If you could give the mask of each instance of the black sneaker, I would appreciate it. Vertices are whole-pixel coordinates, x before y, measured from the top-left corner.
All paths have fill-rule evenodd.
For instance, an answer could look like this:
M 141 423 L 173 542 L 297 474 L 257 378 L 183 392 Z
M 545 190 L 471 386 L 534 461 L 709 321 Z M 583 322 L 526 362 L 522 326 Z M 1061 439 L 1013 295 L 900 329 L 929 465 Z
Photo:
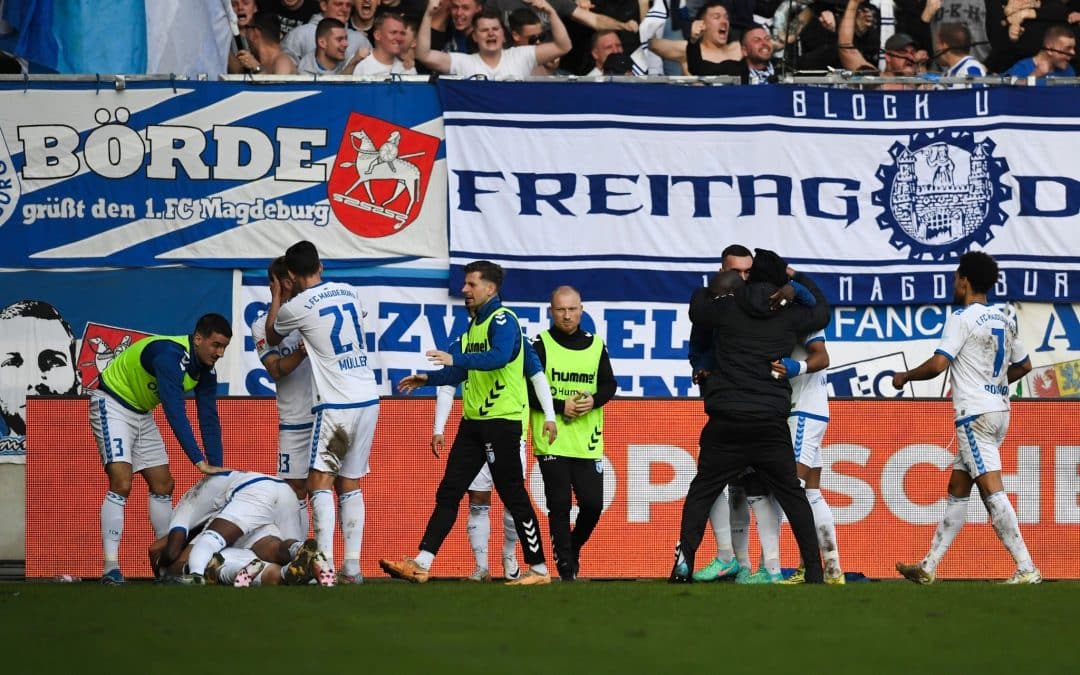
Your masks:
M 689 570 L 689 566 L 685 563 L 676 563 L 673 567 L 672 571 L 669 576 L 668 582 L 674 584 L 684 584 L 693 582 L 693 578 Z
M 564 563 L 560 561 L 556 565 L 558 573 L 562 581 L 567 582 L 573 582 L 576 578 L 575 564 L 568 562 Z

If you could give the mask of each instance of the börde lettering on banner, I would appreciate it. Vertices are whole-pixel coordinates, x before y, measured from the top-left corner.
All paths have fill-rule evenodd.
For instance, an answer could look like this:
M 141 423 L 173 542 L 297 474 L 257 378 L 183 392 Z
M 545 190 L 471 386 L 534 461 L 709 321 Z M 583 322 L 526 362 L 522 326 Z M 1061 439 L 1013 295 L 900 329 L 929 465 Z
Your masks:
M 0 267 L 64 268 L 106 265 L 129 268 L 168 265 L 237 268 L 261 266 L 290 243 L 304 238 L 316 243 L 329 266 L 341 260 L 371 262 L 406 257 L 445 257 L 445 161 L 441 156 L 442 120 L 435 90 L 431 86 L 365 85 L 368 96 L 344 96 L 340 85 L 293 84 L 253 87 L 243 83 L 186 81 L 176 86 L 134 81 L 120 92 L 90 84 L 69 83 L 55 89 L 0 83 Z

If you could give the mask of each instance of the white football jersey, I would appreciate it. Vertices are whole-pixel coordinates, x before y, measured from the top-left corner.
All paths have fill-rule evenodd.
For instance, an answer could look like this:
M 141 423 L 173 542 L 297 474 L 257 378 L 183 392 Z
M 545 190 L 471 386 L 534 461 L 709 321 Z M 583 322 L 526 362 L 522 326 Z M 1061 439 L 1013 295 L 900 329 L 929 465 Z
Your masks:
M 313 421 L 312 407 L 314 403 L 312 373 L 310 358 L 305 358 L 294 370 L 276 382 L 277 400 L 280 425 L 308 425 Z M 277 354 L 284 358 L 293 353 L 299 346 L 302 341 L 299 331 L 294 331 L 285 336 L 281 343 L 275 347 L 270 345 L 266 339 L 265 314 L 261 314 L 252 324 L 251 331 L 257 354 L 261 362 L 269 355 Z
M 804 413 L 827 421 L 829 417 L 828 390 L 826 373 L 824 369 L 816 372 L 801 374 L 790 381 L 792 389 L 791 408 L 792 413 Z M 815 341 L 825 341 L 825 335 L 823 329 L 809 335 L 802 344 L 798 344 L 793 350 L 791 358 L 796 360 L 805 361 L 808 355 L 806 346 Z
M 378 400 L 378 392 L 366 345 L 362 321 L 366 314 L 356 290 L 351 285 L 334 282 L 324 282 L 302 292 L 281 306 L 274 329 L 278 334 L 287 335 L 295 330 L 299 331 L 306 347 L 314 378 L 314 392 L 313 411 L 328 407 L 353 407 L 367 405 Z
M 170 519 L 169 530 L 182 529 L 189 532 L 208 520 L 213 515 L 222 509 L 227 501 L 226 494 L 230 484 L 229 477 L 234 472 L 206 475 L 192 486 L 180 499 L 174 509 Z
M 951 361 L 950 383 L 956 418 L 961 419 L 988 412 L 1010 410 L 1007 370 L 1009 366 L 1025 361 L 1028 357 L 1019 337 L 1015 319 L 1007 315 L 999 308 L 976 303 L 955 311 L 947 319 L 937 351 Z
M 189 532 L 215 515 L 225 506 L 237 488 L 256 479 L 267 478 L 265 474 L 255 472 L 230 471 L 204 476 L 183 495 L 174 509 L 170 521 L 169 530 L 181 528 Z

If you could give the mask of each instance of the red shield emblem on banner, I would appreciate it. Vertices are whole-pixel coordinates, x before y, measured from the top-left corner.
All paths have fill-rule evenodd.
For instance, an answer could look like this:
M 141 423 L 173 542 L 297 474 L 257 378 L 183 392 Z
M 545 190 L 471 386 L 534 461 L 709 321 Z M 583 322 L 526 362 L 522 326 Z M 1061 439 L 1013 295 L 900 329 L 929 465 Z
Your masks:
M 1034 370 L 1030 377 L 1033 390 L 1032 395 L 1039 398 L 1056 398 L 1062 395 L 1058 382 L 1057 374 L 1053 366 L 1049 366 Z
M 409 225 L 420 214 L 440 142 L 438 138 L 395 125 L 374 117 L 352 113 L 349 118 L 328 183 L 328 197 L 335 216 L 349 231 L 364 237 L 381 237 L 396 233 Z
M 100 373 L 114 358 L 139 339 L 150 336 L 150 334 L 134 330 L 93 323 L 88 323 L 84 331 L 78 359 L 78 366 L 84 389 L 98 389 Z

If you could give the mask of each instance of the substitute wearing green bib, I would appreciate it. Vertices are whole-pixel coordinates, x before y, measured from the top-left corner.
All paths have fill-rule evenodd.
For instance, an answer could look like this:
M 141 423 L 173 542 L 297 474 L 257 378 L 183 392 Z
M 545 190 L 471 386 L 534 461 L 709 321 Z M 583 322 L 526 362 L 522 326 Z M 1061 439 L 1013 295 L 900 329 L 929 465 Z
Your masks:
M 572 581 L 578 576 L 580 552 L 598 522 L 603 509 L 604 478 L 603 407 L 614 395 L 617 388 L 608 353 L 601 338 L 580 328 L 583 311 L 580 295 L 573 287 L 563 286 L 553 291 L 550 308 L 552 327 L 533 340 L 532 344 L 550 384 L 557 423 L 555 439 L 550 441 L 537 433 L 541 420 L 533 411 L 529 417 L 533 427 L 533 446 L 544 481 L 545 496 L 549 512 L 549 525 L 560 577 L 565 581 Z M 575 497 L 579 511 L 573 530 L 570 525 L 570 510 Z M 537 399 L 530 392 L 530 406 L 534 412 L 541 407 Z
M 152 412 L 161 405 L 168 424 L 187 457 L 204 474 L 221 473 L 223 457 L 221 426 L 217 408 L 217 377 L 214 367 L 231 341 L 232 331 L 227 318 L 212 312 L 200 317 L 191 336 L 151 336 L 138 341 L 118 354 L 101 372 L 98 388 L 89 391 L 89 422 L 109 484 L 101 509 L 101 529 L 104 560 L 102 582 L 113 585 L 125 583 L 118 557 L 126 504 L 134 473 L 142 475 L 149 489 L 148 510 L 154 533 L 161 538 L 169 533 L 174 485 L 165 444 Z M 194 393 L 202 443 L 197 440 L 187 410 L 185 398 L 187 393 Z
M 544 431 L 553 441 L 557 432 L 549 391 L 539 360 L 530 351 L 515 314 L 500 303 L 499 292 L 504 274 L 500 266 L 489 261 L 474 261 L 465 266 L 461 292 L 467 309 L 473 317 L 465 333 L 445 350 L 430 350 L 425 354 L 432 363 L 443 366 L 441 370 L 416 373 L 401 379 L 397 388 L 405 394 L 425 385 L 442 386 L 465 382 L 462 420 L 447 459 L 445 471 L 435 495 L 435 507 L 425 529 L 416 558 L 380 559 L 380 567 L 391 576 L 419 584 L 429 580 L 431 565 L 457 517 L 460 502 L 479 471 L 486 463 L 493 483 L 512 518 L 528 569 L 506 582 L 512 585 L 541 585 L 550 583 L 536 514 L 525 487 L 524 470 L 521 453 L 526 415 L 526 367 L 534 389 L 538 388 L 546 395 L 549 418 Z
M 136 411 L 145 413 L 151 411 L 161 403 L 161 399 L 156 375 L 144 367 L 141 362 L 143 354 L 148 346 L 158 341 L 171 341 L 188 351 L 190 338 L 185 336 L 158 336 L 146 338 L 138 341 L 111 361 L 107 367 L 101 374 L 101 380 L 105 389 Z M 182 388 L 185 393 L 193 390 L 199 382 L 186 369 L 183 373 Z
M 573 399 L 584 398 L 580 394 L 587 394 L 594 397 L 598 389 L 598 375 L 601 358 L 605 349 L 604 343 L 594 336 L 586 349 L 570 349 L 559 344 L 548 330 L 539 335 L 546 355 L 545 374 L 551 386 L 553 399 Z M 542 411 L 534 410 L 530 412 L 530 421 L 533 431 L 533 446 L 535 455 L 556 455 L 597 460 L 603 456 L 603 408 L 594 408 L 570 420 L 564 415 L 557 415 L 556 420 L 558 434 L 554 443 L 549 443 L 542 434 L 544 415 Z
M 505 365 L 493 370 L 469 370 L 463 389 L 463 419 L 482 420 L 502 419 L 509 420 L 523 420 L 527 402 L 526 383 L 523 364 L 523 349 L 518 348 L 516 353 Z M 511 323 L 517 326 L 517 316 L 507 307 L 499 307 L 483 319 L 472 322 L 462 341 L 462 349 L 465 354 L 490 351 L 489 332 L 493 321 L 500 325 Z M 543 418 L 539 424 L 543 427 Z

